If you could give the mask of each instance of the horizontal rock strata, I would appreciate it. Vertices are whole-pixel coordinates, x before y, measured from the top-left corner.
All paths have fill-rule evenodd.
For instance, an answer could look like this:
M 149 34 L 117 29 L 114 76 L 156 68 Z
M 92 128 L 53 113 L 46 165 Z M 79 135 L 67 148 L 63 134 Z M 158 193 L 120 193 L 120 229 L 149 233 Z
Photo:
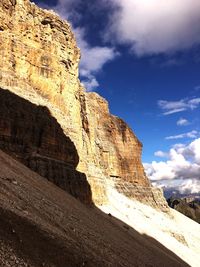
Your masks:
M 147 204 L 158 207 L 167 206 L 159 190 L 153 188 L 145 174 L 141 161 L 142 145 L 132 131 L 124 121 L 110 114 L 107 101 L 95 93 L 87 93 L 80 83 L 78 76 L 78 66 L 80 58 L 80 52 L 76 44 L 75 38 L 68 23 L 60 19 L 55 13 L 41 9 L 27 0 L 19 0 L 13 1 L 1 0 L 0 6 L 0 86 L 37 105 L 48 107 L 51 114 L 61 126 L 64 133 L 74 144 L 78 153 L 79 161 L 77 168 L 79 172 L 85 173 L 92 190 L 92 199 L 96 204 L 101 205 L 107 203 L 107 181 L 114 180 L 116 184 L 120 185 L 120 192 L 127 194 L 131 197 L 145 200 L 144 195 L 148 196 Z M 123 184 L 130 184 L 128 191 L 123 189 Z M 38 164 L 43 165 L 43 159 L 40 158 Z
M 70 138 L 65 136 L 60 126 L 50 113 L 46 107 L 37 106 L 28 101 L 21 98 L 8 91 L 1 90 L 0 97 L 0 149 L 1 149 L 23 163 L 31 169 L 54 183 L 81 201 L 88 204 L 92 204 L 90 187 L 84 174 L 75 170 L 79 160 L 76 148 Z

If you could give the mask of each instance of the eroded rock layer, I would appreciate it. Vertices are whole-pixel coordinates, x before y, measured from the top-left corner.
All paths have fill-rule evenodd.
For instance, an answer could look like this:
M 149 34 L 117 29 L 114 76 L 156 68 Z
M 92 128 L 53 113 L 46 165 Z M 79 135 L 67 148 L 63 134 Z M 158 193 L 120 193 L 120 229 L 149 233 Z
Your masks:
M 93 200 L 96 204 L 101 205 L 107 203 L 107 186 L 111 184 L 132 198 L 137 199 L 154 206 L 167 207 L 166 203 L 159 190 L 152 188 L 141 163 L 141 155 L 142 145 L 132 131 L 125 122 L 109 113 L 108 103 L 96 93 L 86 93 L 78 78 L 78 66 L 80 58 L 80 52 L 76 44 L 75 38 L 68 23 L 60 19 L 55 13 L 41 9 L 27 0 L 17 0 L 13 1 L 3 0 L 0 3 L 0 85 L 2 89 L 7 89 L 35 104 L 47 107 L 61 126 L 65 135 L 72 140 L 77 150 L 79 158 L 78 171 L 85 173 L 91 187 Z M 123 191 L 123 186 L 126 182 L 129 186 Z M 148 202 L 144 195 L 148 195 Z M 159 194 L 159 201 L 155 198 Z
M 1 90 L 0 99 L 0 149 L 1 149 L 23 163 L 31 169 L 51 181 L 77 198 L 82 202 L 89 204 L 92 203 L 90 187 L 87 181 L 85 174 L 77 171 L 76 167 L 79 161 L 78 153 L 73 143 L 69 137 L 65 136 L 60 126 L 57 122 L 55 118 L 52 117 L 49 111 L 46 107 L 37 106 L 22 98 L 8 91 Z

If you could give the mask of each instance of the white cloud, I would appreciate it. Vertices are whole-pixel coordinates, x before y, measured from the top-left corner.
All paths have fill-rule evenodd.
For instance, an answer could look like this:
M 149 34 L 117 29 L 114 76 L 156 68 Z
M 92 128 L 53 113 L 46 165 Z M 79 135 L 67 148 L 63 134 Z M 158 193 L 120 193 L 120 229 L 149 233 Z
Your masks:
M 189 121 L 187 119 L 181 118 L 177 121 L 177 125 L 180 126 L 185 126 L 189 125 Z
M 168 157 L 168 153 L 166 153 L 162 151 L 156 151 L 154 154 L 155 156 L 164 158 L 167 157 Z
M 188 157 L 192 157 L 194 162 L 195 162 L 200 165 L 200 138 L 199 138 L 194 141 L 188 146 L 184 147 L 178 149 L 178 152 L 183 154 L 186 158 Z
M 185 133 L 177 135 L 169 136 L 164 139 L 168 140 L 180 139 L 187 138 L 197 138 L 199 136 L 199 132 L 195 130 Z
M 198 180 L 192 179 L 194 180 L 188 179 L 185 181 L 183 181 L 180 187 L 180 193 L 183 194 L 196 194 L 200 193 L 200 181 Z
M 94 89 L 100 86 L 99 85 L 99 84 L 95 77 L 91 75 L 88 79 L 85 79 L 81 82 L 84 87 L 85 87 L 88 92 L 96 90 Z
M 74 30 L 77 40 L 78 45 L 81 50 L 82 58 L 81 56 L 80 69 L 80 73 L 83 79 L 82 82 L 84 84 L 88 90 L 91 90 L 99 86 L 99 84 L 95 78 L 95 74 L 102 70 L 103 66 L 107 63 L 115 58 L 118 54 L 113 48 L 105 47 L 98 47 L 100 46 L 91 47 L 87 42 L 85 38 L 85 32 L 83 28 L 78 28 Z
M 169 155 L 169 159 L 166 161 L 162 161 L 158 162 L 154 161 L 151 163 L 144 163 L 145 170 L 148 176 L 152 181 L 156 185 L 169 189 L 177 190 L 181 193 L 192 193 L 190 194 L 196 193 L 200 193 L 200 137 L 192 142 L 188 145 L 182 144 L 177 144 L 173 146 L 167 154 Z
M 161 109 L 163 111 L 163 115 L 169 115 L 180 112 L 188 110 L 193 110 L 199 107 L 200 103 L 200 98 L 193 98 L 191 99 L 182 99 L 178 101 L 172 101 L 160 100 L 158 101 L 158 105 Z
M 174 180 L 171 181 L 167 180 L 169 181 L 154 182 L 152 183 L 154 187 L 155 186 L 163 189 L 167 198 L 171 197 L 173 195 L 188 196 L 189 195 L 199 196 L 200 192 L 200 183 L 198 179 L 186 179 L 184 180 L 178 180 L 174 181 Z
M 107 33 L 107 39 L 110 39 L 110 34 L 112 34 L 117 42 L 124 44 L 129 44 L 137 55 L 164 53 L 169 53 L 189 48 L 196 44 L 200 43 L 200 0 L 169 0 L 165 1 L 155 0 L 112 0 L 113 5 L 118 8 L 115 8 L 111 17 L 111 24 L 109 33 Z
M 200 98 L 193 98 L 195 99 L 191 99 L 188 103 L 190 105 L 191 109 L 195 109 L 200 103 Z

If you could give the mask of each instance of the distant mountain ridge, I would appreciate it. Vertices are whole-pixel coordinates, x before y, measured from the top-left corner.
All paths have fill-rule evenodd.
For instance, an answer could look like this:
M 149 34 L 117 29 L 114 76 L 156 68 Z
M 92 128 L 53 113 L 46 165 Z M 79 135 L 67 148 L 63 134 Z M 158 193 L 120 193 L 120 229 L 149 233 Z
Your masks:
M 186 193 L 188 192 L 184 193 L 181 193 L 177 190 L 173 189 L 175 188 L 171 189 L 167 189 L 163 188 L 164 193 L 164 197 L 167 199 L 172 198 L 170 197 L 179 198 L 191 198 L 199 200 L 198 199 L 200 200 L 200 192 L 198 193 Z
M 188 197 L 180 198 L 172 197 L 167 200 L 169 206 L 174 209 L 180 212 L 186 216 L 199 223 L 200 223 L 200 199 L 197 197 Z

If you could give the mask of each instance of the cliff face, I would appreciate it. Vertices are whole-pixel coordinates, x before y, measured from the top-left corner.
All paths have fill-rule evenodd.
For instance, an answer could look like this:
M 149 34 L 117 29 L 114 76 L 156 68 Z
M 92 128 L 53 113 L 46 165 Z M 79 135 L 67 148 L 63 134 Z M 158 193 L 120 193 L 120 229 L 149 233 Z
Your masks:
M 8 91 L 1 90 L 0 99 L 0 149 L 4 150 L 5 152 L 24 164 L 34 171 L 46 178 L 84 203 L 88 204 L 92 203 L 90 187 L 84 174 L 76 170 L 79 159 L 75 146 L 69 137 L 65 136 L 60 126 L 57 122 L 55 118 L 52 117 L 49 111 L 46 107 L 37 106 L 22 98 Z
M 107 102 L 96 93 L 86 93 L 78 78 L 78 67 L 80 56 L 80 52 L 76 45 L 75 38 L 68 23 L 60 19 L 56 14 L 39 8 L 27 0 L 1 0 L 0 5 L 0 88 L 6 89 L 35 104 L 47 107 L 61 126 L 64 134 L 70 138 L 76 147 L 79 159 L 77 170 L 85 174 L 91 187 L 93 201 L 100 206 L 108 202 L 108 186 L 114 187 L 120 192 L 131 198 L 135 198 L 150 205 L 161 207 L 165 209 L 167 205 L 158 189 L 152 188 L 141 163 L 141 155 L 142 145 L 129 127 L 120 119 L 110 114 Z

